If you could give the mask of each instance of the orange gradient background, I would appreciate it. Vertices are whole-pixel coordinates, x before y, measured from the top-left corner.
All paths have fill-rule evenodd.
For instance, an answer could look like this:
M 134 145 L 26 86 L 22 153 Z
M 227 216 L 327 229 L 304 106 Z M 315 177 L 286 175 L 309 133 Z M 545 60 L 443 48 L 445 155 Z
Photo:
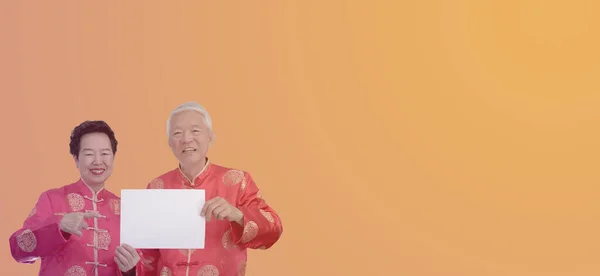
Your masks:
M 115 171 L 107 186 L 118 195 L 121 188 L 143 188 L 152 178 L 177 166 L 166 142 L 165 122 L 171 109 L 184 101 L 196 101 L 206 106 L 214 119 L 217 140 L 208 155 L 215 163 L 250 171 L 268 201 L 283 218 L 284 233 L 278 244 L 268 251 L 250 251 L 247 275 L 366 275 L 555 276 L 598 275 L 600 271 L 600 210 L 598 206 L 600 138 L 600 22 L 598 1 L 562 1 L 518 0 L 458 1 L 276 1 L 118 2 L 51 2 L 3 1 L 0 5 L 0 121 L 2 128 L 0 235 L 6 240 L 0 253 L 2 275 L 36 275 L 39 265 L 18 264 L 11 258 L 8 243 L 9 235 L 19 228 L 42 191 L 74 182 L 79 176 L 68 150 L 70 130 L 85 119 L 104 119 L 115 129 L 119 143 Z

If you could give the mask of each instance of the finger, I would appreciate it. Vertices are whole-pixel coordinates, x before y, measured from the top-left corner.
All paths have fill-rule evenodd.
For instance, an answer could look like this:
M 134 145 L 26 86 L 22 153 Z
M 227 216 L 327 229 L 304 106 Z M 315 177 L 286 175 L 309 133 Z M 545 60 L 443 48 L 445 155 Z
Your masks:
M 138 255 L 136 250 L 131 246 L 128 244 L 122 244 L 121 246 L 134 257 L 136 257 L 136 255 Z
M 211 203 L 209 202 L 207 202 L 204 206 L 202 212 L 201 211 L 201 216 L 206 217 L 209 215 L 209 209 L 210 211 L 212 207 L 213 208 Z M 208 221 L 208 218 L 207 219 Z
M 122 271 L 123 269 L 124 271 L 125 267 L 121 260 L 116 256 L 114 258 L 115 262 Z
M 117 252 L 120 252 L 125 258 L 125 260 L 132 260 L 134 258 L 132 254 L 125 249 L 124 247 L 120 246 L 117 248 Z
M 219 220 L 223 219 L 221 218 L 223 217 L 218 215 L 224 211 L 226 212 L 229 209 L 228 206 L 225 201 L 220 201 L 218 206 L 216 206 L 212 212 L 213 217 L 218 220 Z
M 126 259 L 124 255 L 123 254 L 121 246 L 118 246 L 115 251 L 115 256 L 121 260 L 122 260 Z
M 115 257 L 117 257 L 122 265 L 125 267 L 127 263 L 127 257 L 124 252 L 124 249 L 121 247 L 117 247 L 117 250 L 115 252 Z
M 78 230 L 74 230 L 69 232 L 71 232 L 71 233 L 80 237 L 82 236 L 82 231 Z
M 82 213 L 82 217 L 85 218 L 95 218 L 99 217 L 99 213 L 95 211 L 90 212 Z
M 81 229 L 86 229 L 90 226 L 84 221 L 81 221 L 80 225 L 79 223 L 79 227 L 81 227 Z
M 213 211 L 213 212 L 215 219 L 220 220 L 222 220 L 226 214 L 228 209 L 227 206 L 225 206 L 221 205 Z
M 205 215 L 206 210 L 207 206 L 206 202 L 201 209 L 200 212 L 200 216 L 204 217 Z
M 206 216 L 207 210 L 209 206 L 210 208 L 210 204 L 211 206 L 215 200 L 215 198 L 211 199 L 207 201 L 206 201 L 201 211 L 201 216 Z
M 209 221 L 210 221 L 213 215 L 214 209 L 219 207 L 220 206 L 216 204 L 218 203 L 214 203 L 209 206 L 206 211 L 206 220 Z

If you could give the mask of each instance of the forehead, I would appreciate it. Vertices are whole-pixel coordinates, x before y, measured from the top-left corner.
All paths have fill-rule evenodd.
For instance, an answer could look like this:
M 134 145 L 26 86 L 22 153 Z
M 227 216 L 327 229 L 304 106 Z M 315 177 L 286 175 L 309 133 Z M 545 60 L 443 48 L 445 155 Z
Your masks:
M 82 136 L 80 142 L 80 147 L 82 150 L 85 149 L 111 149 L 111 143 L 109 137 L 104 133 L 89 133 Z
M 180 127 L 199 126 L 203 127 L 206 126 L 203 114 L 197 111 L 193 110 L 186 110 L 177 113 L 172 116 L 170 123 L 172 127 Z

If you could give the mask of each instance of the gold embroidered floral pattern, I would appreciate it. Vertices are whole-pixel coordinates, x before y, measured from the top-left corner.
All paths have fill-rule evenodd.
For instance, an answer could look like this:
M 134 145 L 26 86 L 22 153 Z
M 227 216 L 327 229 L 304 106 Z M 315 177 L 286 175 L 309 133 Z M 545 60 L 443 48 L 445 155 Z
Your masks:
M 29 253 L 34 251 L 37 245 L 37 240 L 34 233 L 29 229 L 26 229 L 17 236 L 17 243 L 19 247 L 22 251 L 27 252 Z
M 111 237 L 109 233 L 107 232 L 101 232 L 99 233 L 98 234 L 98 247 L 104 249 L 108 249 L 108 245 L 109 246 L 111 241 Z
M 77 212 L 83 210 L 84 206 L 84 198 L 79 194 L 75 193 L 71 193 L 67 195 L 68 201 L 69 206 L 71 207 L 72 211 Z
M 111 199 L 110 202 L 110 203 L 111 212 L 112 210 L 115 215 L 120 215 L 120 200 L 118 199 Z
M 233 236 L 231 230 L 227 230 L 224 234 L 222 238 L 222 244 L 224 248 L 228 250 L 233 248 L 238 247 L 234 244 L 233 240 Z
M 172 274 L 171 270 L 167 267 L 165 267 L 167 266 L 163 267 L 160 273 L 160 276 L 172 276 Z
M 149 271 L 153 271 L 155 268 L 153 263 L 155 259 L 151 256 L 144 256 L 142 259 L 142 263 L 147 270 Z
M 241 189 L 244 190 L 246 186 L 246 182 L 245 177 L 243 172 L 239 170 L 229 170 L 224 174 L 223 179 L 223 183 L 227 186 L 234 186 L 240 184 L 241 184 Z
M 259 210 L 259 211 L 270 223 L 274 223 L 274 219 L 271 213 L 267 211 L 265 211 L 262 209 Z
M 200 276 L 219 276 L 219 272 L 216 266 L 212 265 L 206 265 L 202 267 L 199 270 L 197 275 Z
M 76 265 L 75 265 L 71 267 L 65 272 L 64 276 L 86 276 L 87 274 L 83 267 Z
M 164 189 L 164 183 L 162 179 L 158 178 L 151 180 L 149 187 L 150 186 L 151 189 Z
M 253 221 L 249 221 L 245 226 L 243 231 L 242 238 L 242 242 L 245 243 L 250 241 L 256 237 L 258 233 L 258 225 Z

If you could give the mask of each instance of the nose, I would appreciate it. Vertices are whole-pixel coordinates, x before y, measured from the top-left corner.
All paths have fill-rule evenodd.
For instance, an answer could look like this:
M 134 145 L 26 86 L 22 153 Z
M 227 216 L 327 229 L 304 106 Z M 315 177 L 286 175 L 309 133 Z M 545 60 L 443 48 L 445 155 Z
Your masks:
M 190 132 L 186 131 L 183 134 L 183 140 L 184 142 L 188 142 L 191 141 L 192 136 Z
M 93 164 L 101 164 L 102 162 L 102 160 L 99 154 L 95 154 L 97 155 L 94 155 Z

